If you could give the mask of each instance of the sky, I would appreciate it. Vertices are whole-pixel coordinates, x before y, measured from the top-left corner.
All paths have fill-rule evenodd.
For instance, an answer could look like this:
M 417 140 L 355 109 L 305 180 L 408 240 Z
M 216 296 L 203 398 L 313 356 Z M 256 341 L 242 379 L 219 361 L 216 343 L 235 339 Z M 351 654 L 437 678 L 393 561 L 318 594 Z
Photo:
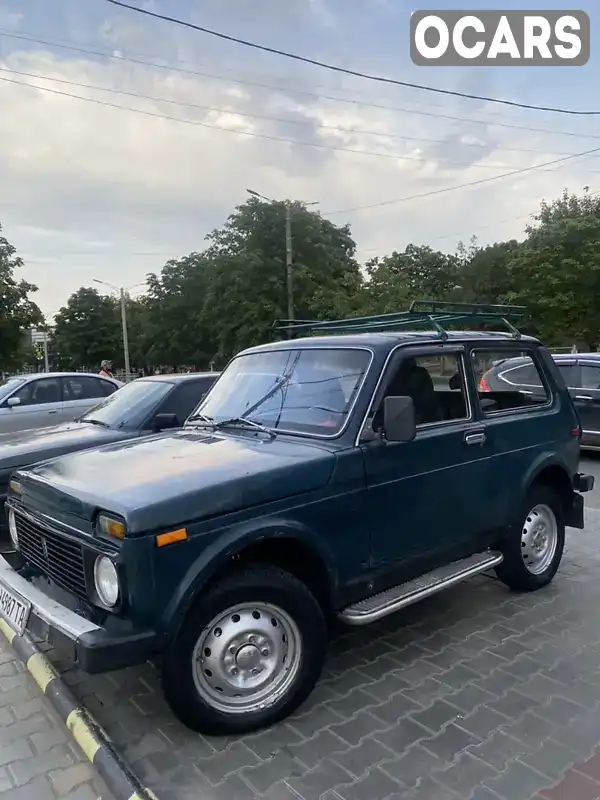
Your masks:
M 35 299 L 49 319 L 81 285 L 111 291 L 92 282 L 96 279 L 140 293 L 147 273 L 159 271 L 166 261 L 203 249 L 205 234 L 222 225 L 250 188 L 270 198 L 309 201 L 334 223 L 350 224 L 361 263 L 414 242 L 453 252 L 458 242 L 476 235 L 480 244 L 521 236 L 531 214 L 564 190 L 600 189 L 600 157 L 596 155 L 472 187 L 404 202 L 389 202 L 498 175 L 600 146 L 600 117 L 580 117 L 517 109 L 358 79 L 255 50 L 116 7 L 103 0 L 0 0 L 0 224 L 26 263 L 19 275 L 40 287 Z M 410 12 L 426 8 L 507 9 L 524 5 L 513 0 L 489 3 L 438 0 L 431 5 L 396 0 L 140 0 L 138 5 L 236 36 L 355 70 L 442 88 L 529 103 L 580 109 L 600 108 L 597 91 L 600 57 L 595 54 L 595 25 L 600 19 L 597 1 L 580 0 L 575 7 L 591 14 L 593 55 L 585 67 L 418 68 L 409 59 Z M 563 9 L 571 3 L 527 0 L 527 9 Z

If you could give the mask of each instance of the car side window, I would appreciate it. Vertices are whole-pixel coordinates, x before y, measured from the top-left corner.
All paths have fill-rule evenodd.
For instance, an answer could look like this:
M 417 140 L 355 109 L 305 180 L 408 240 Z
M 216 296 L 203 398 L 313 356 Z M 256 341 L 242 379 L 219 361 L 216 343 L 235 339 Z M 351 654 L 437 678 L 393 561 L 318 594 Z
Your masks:
M 579 367 L 575 364 L 565 364 L 557 363 L 557 367 L 565 383 L 568 388 L 580 388 L 580 383 L 581 379 Z
M 87 376 L 70 376 L 62 379 L 64 388 L 64 399 L 66 402 L 71 401 L 83 401 L 104 398 L 106 394 L 102 384 L 106 383 L 98 379 Z
M 198 405 L 201 401 L 202 395 L 208 391 L 214 381 L 210 379 L 204 380 L 199 379 L 182 382 L 174 388 L 161 404 L 156 413 L 159 414 L 176 414 L 180 426 L 182 426 L 186 420 Z
M 44 378 L 30 381 L 18 390 L 12 397 L 19 397 L 21 406 L 26 406 L 56 403 L 62 401 L 62 393 L 59 378 L 51 377 L 53 378 Z
M 472 351 L 472 364 L 478 386 L 478 392 L 481 408 L 486 413 L 506 412 L 549 404 L 551 396 L 543 375 L 532 351 L 506 351 L 485 349 Z
M 600 367 L 592 365 L 581 364 L 581 388 L 593 390 L 600 390 Z
M 372 428 L 377 431 L 382 423 L 384 398 L 390 396 L 409 396 L 413 401 L 417 426 L 446 423 L 470 419 L 470 412 L 465 383 L 462 359 L 459 354 L 453 353 L 441 356 L 436 354 L 402 357 L 392 371 L 383 395 L 372 420 Z

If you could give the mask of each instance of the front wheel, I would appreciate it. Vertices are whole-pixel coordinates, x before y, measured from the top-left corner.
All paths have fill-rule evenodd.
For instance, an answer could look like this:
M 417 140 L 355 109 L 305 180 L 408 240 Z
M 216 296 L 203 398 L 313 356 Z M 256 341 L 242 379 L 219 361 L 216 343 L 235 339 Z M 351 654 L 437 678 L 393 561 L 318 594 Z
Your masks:
M 308 588 L 291 574 L 269 565 L 249 567 L 228 577 L 207 591 L 188 615 L 177 638 L 164 658 L 162 680 L 165 697 L 175 715 L 189 728 L 207 734 L 239 734 L 265 727 L 287 716 L 308 697 L 320 675 L 327 649 L 327 636 L 324 616 L 319 604 Z
M 562 501 L 560 496 L 547 486 L 539 485 L 533 487 L 527 494 L 517 523 L 510 528 L 498 549 L 504 554 L 504 560 L 496 569 L 497 576 L 510 588 L 521 591 L 534 591 L 550 583 L 557 571 L 563 554 L 565 539 L 565 527 Z

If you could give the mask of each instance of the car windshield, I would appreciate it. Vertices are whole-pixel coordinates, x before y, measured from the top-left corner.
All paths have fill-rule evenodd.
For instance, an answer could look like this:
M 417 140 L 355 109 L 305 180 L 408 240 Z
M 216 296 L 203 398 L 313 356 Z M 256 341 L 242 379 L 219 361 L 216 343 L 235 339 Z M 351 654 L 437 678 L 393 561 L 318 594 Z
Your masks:
M 0 400 L 9 395 L 17 386 L 22 384 L 26 382 L 24 378 L 14 377 L 8 379 L 0 384 Z
M 320 435 L 335 435 L 343 428 L 354 399 L 370 362 L 370 352 L 361 349 L 339 348 L 307 348 L 267 351 L 239 356 L 230 363 L 206 398 L 191 416 L 217 423 L 244 418 L 271 428 L 297 433 L 310 433 Z M 189 424 L 195 424 L 191 418 Z
M 138 427 L 143 423 L 162 398 L 166 396 L 173 387 L 172 383 L 165 381 L 142 380 L 140 379 L 126 385 L 119 389 L 93 408 L 88 411 L 80 418 L 81 422 L 91 421 L 111 428 Z

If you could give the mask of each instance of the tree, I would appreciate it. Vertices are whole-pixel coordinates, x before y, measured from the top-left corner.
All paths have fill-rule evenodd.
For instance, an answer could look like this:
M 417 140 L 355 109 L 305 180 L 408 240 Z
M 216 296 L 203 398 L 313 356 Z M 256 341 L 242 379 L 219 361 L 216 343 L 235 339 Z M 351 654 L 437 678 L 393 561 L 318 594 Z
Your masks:
M 474 236 L 467 248 L 461 241 L 456 252 L 460 262 L 458 283 L 461 287 L 460 293 L 462 301 L 471 303 L 494 304 L 501 302 L 501 298 L 508 294 L 512 287 L 512 278 L 510 270 L 511 260 L 521 246 L 517 240 L 496 243 L 483 247 L 478 247 Z
M 23 260 L 16 255 L 16 248 L 2 235 L 2 228 L 0 224 L 0 371 L 8 371 L 23 365 L 31 348 L 27 345 L 26 338 L 27 330 L 43 321 L 43 316 L 37 305 L 28 296 L 37 291 L 37 287 L 26 281 L 15 278 L 15 272 L 23 266 Z
M 225 225 L 208 236 L 209 246 L 205 252 L 202 321 L 209 340 L 213 343 L 215 358 L 220 365 L 240 349 L 271 340 L 279 335 L 272 328 L 274 319 L 287 317 L 287 296 L 285 230 L 285 203 L 269 203 L 253 198 L 248 203 L 238 206 Z M 296 319 L 320 319 L 343 316 L 351 312 L 362 286 L 362 280 L 359 265 L 355 258 L 356 245 L 351 236 L 349 226 L 337 226 L 299 203 L 291 203 L 293 248 L 293 288 Z
M 83 287 L 70 296 L 65 307 L 61 308 L 55 319 L 55 330 L 54 337 L 58 363 L 64 368 L 78 368 L 97 369 L 103 359 L 112 359 L 116 365 L 121 366 L 123 361 L 122 329 L 118 301 L 113 297 L 100 295 L 95 289 Z
M 600 301 L 600 198 L 585 195 L 581 198 L 566 192 L 554 203 L 543 203 L 535 224 L 527 228 L 527 240 L 515 251 L 511 260 L 510 269 L 513 288 L 505 297 L 509 300 L 527 306 L 530 329 L 550 345 L 559 345 L 582 340 L 590 349 L 596 349 L 600 343 L 600 316 L 598 312 Z
M 405 310 L 413 299 L 447 300 L 460 299 L 457 295 L 459 289 L 459 259 L 455 256 L 436 251 L 430 247 L 411 244 L 402 252 L 394 252 L 389 256 L 374 259 L 367 264 L 368 282 L 367 288 L 368 302 L 371 313 L 390 313 Z

